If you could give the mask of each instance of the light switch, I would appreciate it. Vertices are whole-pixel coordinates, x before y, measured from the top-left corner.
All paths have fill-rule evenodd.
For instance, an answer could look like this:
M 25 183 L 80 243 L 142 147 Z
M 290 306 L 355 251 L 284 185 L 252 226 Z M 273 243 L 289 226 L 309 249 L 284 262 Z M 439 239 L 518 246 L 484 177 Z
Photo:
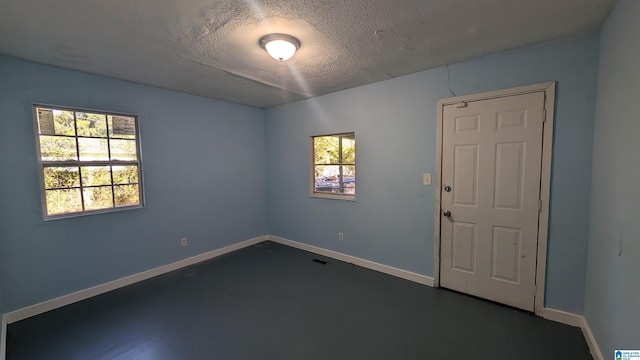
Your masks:
M 426 185 L 431 185 L 431 174 L 429 173 L 424 173 L 423 176 L 423 184 Z

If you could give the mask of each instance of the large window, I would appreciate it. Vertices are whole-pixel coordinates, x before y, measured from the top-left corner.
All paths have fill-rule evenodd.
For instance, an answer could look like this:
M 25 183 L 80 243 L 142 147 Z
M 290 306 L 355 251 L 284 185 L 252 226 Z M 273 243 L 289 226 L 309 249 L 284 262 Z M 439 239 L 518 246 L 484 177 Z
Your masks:
M 35 105 L 34 109 L 36 124 L 36 137 L 40 167 L 43 202 L 43 211 L 45 219 L 73 216 L 83 214 L 142 207 L 141 171 L 137 117 L 103 112 Z
M 337 196 L 347 198 L 354 198 L 356 190 L 356 167 L 355 163 L 356 149 L 355 133 L 347 133 L 317 136 L 312 137 L 313 166 L 312 173 L 312 195 L 320 195 Z

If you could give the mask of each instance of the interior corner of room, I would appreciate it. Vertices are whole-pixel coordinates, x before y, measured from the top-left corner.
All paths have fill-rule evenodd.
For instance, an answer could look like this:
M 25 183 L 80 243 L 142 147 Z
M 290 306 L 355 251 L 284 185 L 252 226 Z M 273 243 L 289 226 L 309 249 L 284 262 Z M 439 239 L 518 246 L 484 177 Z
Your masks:
M 51 9 L 59 18 L 54 32 L 55 18 L 34 10 L 35 5 L 49 7 L 42 0 L 0 2 L 0 316 L 0 360 L 5 360 L 7 329 L 22 320 L 209 260 L 269 242 L 376 271 L 426 286 L 447 288 L 523 309 L 539 317 L 580 328 L 594 360 L 601 360 L 622 349 L 640 349 L 640 234 L 639 149 L 640 117 L 640 42 L 640 2 L 633 0 L 591 0 L 582 9 L 584 22 L 571 30 L 548 25 L 561 35 L 538 39 L 531 35 L 516 43 L 487 15 L 461 30 L 444 26 L 456 16 L 473 20 L 482 2 L 467 6 L 458 1 L 422 12 L 421 1 L 407 1 L 407 9 L 377 0 L 370 10 L 394 15 L 377 24 L 330 17 L 331 11 L 303 0 L 292 2 L 290 13 L 277 7 L 277 1 L 192 1 L 193 9 L 141 1 L 128 13 L 125 5 L 104 6 L 104 14 L 79 0 L 64 1 L 86 15 L 79 25 L 94 19 L 99 41 L 92 41 L 84 30 L 75 29 L 60 9 Z M 91 166 L 139 166 L 140 204 L 123 211 L 97 211 L 84 216 L 43 217 L 44 200 L 43 169 L 38 142 L 36 106 L 70 111 L 72 119 L 85 108 L 102 115 L 111 130 L 114 115 L 136 116 L 138 163 L 95 161 Z M 534 10 L 526 1 L 499 1 L 514 17 Z M 484 228 L 473 222 L 499 208 L 503 221 Z M 485 265 L 492 280 L 469 285 L 469 275 Z M 563 12 L 577 4 L 547 4 L 559 13 L 547 13 L 549 22 L 561 21 Z M 112 143 L 128 139 L 105 130 L 104 142 L 111 158 Z M 366 1 L 358 0 L 355 5 L 334 3 L 333 10 L 350 14 Z M 322 156 L 315 156 L 314 138 L 329 137 Z M 501 137 L 499 129 L 528 128 L 530 132 Z M 112 205 L 117 208 L 115 172 L 110 170 Z M 284 53 L 274 54 L 272 41 L 284 41 Z M 493 133 L 477 139 L 468 134 L 492 128 Z M 289 14 L 306 14 L 313 10 L 310 19 L 291 19 Z M 527 204 L 530 217 L 513 220 Z M 77 130 L 64 136 L 76 142 L 82 137 Z M 507 287 L 528 277 L 525 288 Z M 486 246 L 485 258 L 477 257 L 477 246 Z M 483 178 L 483 169 L 491 169 L 496 178 Z M 477 151 L 486 140 L 493 152 Z M 143 64 L 154 56 L 164 58 L 151 65 Z M 505 17 L 503 26 L 517 26 Z M 64 161 L 67 168 L 82 161 Z M 428 17 L 437 25 L 423 24 Z

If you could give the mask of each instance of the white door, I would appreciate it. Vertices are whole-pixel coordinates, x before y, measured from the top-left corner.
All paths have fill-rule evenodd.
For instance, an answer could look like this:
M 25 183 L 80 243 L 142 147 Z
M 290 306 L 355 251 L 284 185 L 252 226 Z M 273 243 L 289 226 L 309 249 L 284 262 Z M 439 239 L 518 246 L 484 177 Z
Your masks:
M 441 217 L 441 286 L 530 311 L 534 311 L 536 265 L 544 110 L 544 92 L 538 92 L 445 106 L 443 110 Z

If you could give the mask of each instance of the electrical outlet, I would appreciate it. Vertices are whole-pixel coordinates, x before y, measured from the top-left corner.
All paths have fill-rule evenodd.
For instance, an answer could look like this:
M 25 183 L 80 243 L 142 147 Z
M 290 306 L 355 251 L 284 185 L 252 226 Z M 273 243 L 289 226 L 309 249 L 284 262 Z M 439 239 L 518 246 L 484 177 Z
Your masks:
M 180 240 L 180 244 L 183 248 L 184 247 L 188 245 L 188 238 L 186 237 L 182 237 Z
M 338 235 L 338 240 L 340 241 L 344 241 L 344 236 L 343 232 L 339 232 Z

